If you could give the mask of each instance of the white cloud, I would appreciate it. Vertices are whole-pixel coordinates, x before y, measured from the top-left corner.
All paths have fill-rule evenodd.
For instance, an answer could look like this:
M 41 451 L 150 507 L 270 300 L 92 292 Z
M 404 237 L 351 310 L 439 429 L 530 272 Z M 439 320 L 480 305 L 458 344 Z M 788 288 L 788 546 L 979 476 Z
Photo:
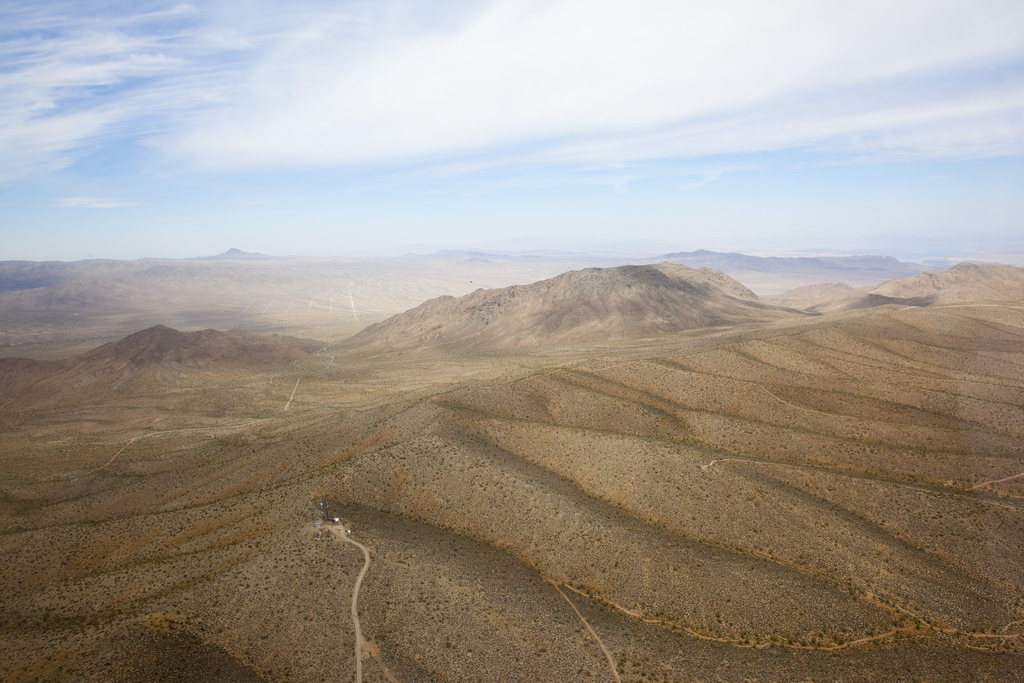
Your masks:
M 992 83 L 985 98 L 965 101 L 958 84 L 933 80 L 949 72 L 979 69 L 1024 57 L 1024 41 L 1016 27 L 1024 24 L 1024 6 L 1017 3 L 970 4 L 953 2 L 773 3 L 731 1 L 709 5 L 659 1 L 611 2 L 567 0 L 545 3 L 495 2 L 452 30 L 372 39 L 363 54 L 332 57 L 333 30 L 311 30 L 302 35 L 301 46 L 275 51 L 252 70 L 245 98 L 211 114 L 177 140 L 194 157 L 210 164 L 339 164 L 404 160 L 486 152 L 499 158 L 545 160 L 611 162 L 812 145 L 837 150 L 882 142 L 879 153 L 918 156 L 1020 154 L 1019 108 L 1024 94 L 1020 76 Z
M 104 11 L 101 6 L 55 3 L 28 3 L 21 7 L 0 9 L 0 149 L 0 182 L 66 166 L 77 158 L 104 145 L 131 138 L 151 129 L 166 130 L 182 123 L 185 114 L 206 105 L 209 91 L 219 90 L 231 74 L 202 67 L 197 61 L 223 50 L 224 35 L 209 35 L 199 28 L 186 29 L 173 22 L 196 13 L 185 4 L 128 16 Z
M 57 205 L 62 207 L 77 208 L 89 208 L 98 209 L 113 208 L 138 205 L 133 203 L 120 202 L 113 200 L 101 198 L 77 196 L 78 197 L 69 197 L 56 200 Z
M 724 171 L 720 170 L 716 170 L 714 171 L 709 171 L 702 174 L 699 180 L 694 181 L 685 184 L 681 186 L 681 189 L 688 190 L 693 190 L 704 186 L 716 180 L 721 177 Z
M 7 177 L 62 165 L 109 141 L 141 138 L 188 163 L 227 168 L 411 163 L 451 169 L 539 163 L 606 164 L 803 147 L 857 159 L 966 158 L 1024 153 L 1023 4 L 1017 1 L 868 0 L 858 3 L 728 0 L 718 2 L 573 0 L 442 3 L 380 0 L 345 4 L 171 6 L 137 17 L 80 17 L 64 6 L 15 16 L 18 25 L 45 27 L 48 39 L 24 29 L 0 50 L 0 59 L 10 67 L 0 72 L 0 157 L 17 160 L 5 171 Z

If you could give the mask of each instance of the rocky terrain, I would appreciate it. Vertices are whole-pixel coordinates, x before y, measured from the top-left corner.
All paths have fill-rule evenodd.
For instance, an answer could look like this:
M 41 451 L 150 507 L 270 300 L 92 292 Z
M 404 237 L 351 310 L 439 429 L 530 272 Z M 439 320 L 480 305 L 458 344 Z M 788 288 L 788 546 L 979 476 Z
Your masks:
M 697 270 L 666 262 L 658 265 L 597 268 L 569 272 L 541 282 L 495 290 L 480 289 L 461 298 L 441 297 L 426 302 L 413 309 L 370 326 L 338 346 L 344 350 L 473 352 L 528 348 L 546 345 L 650 337 L 668 333 L 748 322 L 764 322 L 795 314 L 764 303 L 746 287 L 721 272 L 706 268 Z
M 367 326 L 440 296 L 461 296 L 482 288 L 499 288 L 551 278 L 569 270 L 650 262 L 639 255 L 607 255 L 548 251 L 510 252 L 451 251 L 427 256 L 408 255 L 397 258 L 350 258 L 274 257 L 231 249 L 215 256 L 186 259 L 89 260 L 74 262 L 0 261 L 0 357 L 60 359 L 157 324 L 188 331 L 210 328 L 304 336 L 327 340 L 346 339 Z M 801 285 L 830 281 L 861 287 L 921 272 L 924 266 L 874 256 L 831 258 L 770 258 L 702 251 L 673 254 L 653 259 L 721 270 L 760 295 L 777 294 Z
M 236 328 L 262 334 L 273 333 L 329 340 L 345 338 L 367 326 L 437 296 L 466 294 L 480 287 L 500 287 L 550 277 L 578 265 L 551 259 L 486 259 L 465 255 L 379 259 L 291 257 L 273 258 L 233 250 L 212 258 L 179 259 L 95 260 L 72 262 L 0 262 L 0 356 L 63 359 L 70 347 L 81 352 L 157 324 L 187 331 Z
M 244 334 L 153 329 L 60 361 L 6 361 L 0 405 L 0 679 L 14 681 L 317 681 L 356 680 L 356 651 L 363 681 L 1016 681 L 1024 661 L 1024 300 L 922 306 L 888 305 L 809 315 L 768 306 L 720 273 L 663 266 L 578 272 L 540 287 L 550 315 L 536 318 L 532 292 L 481 292 L 430 304 L 367 344 L 317 343 Z M 532 346 L 480 347 L 467 334 L 501 325 L 507 315 L 550 336 Z M 438 324 L 435 314 L 458 343 L 426 353 L 402 345 Z M 602 309 L 585 294 L 611 275 L 617 288 Z M 352 616 L 354 589 L 365 567 L 356 605 L 364 643 L 357 644 Z M 629 334 L 611 318 L 628 315 L 645 331 Z M 12 381 L 34 362 L 32 382 Z M 347 536 L 367 547 L 371 564 Z M 569 316 L 574 300 L 588 312 Z
M 830 283 L 803 286 L 778 295 L 766 297 L 767 302 L 812 312 L 847 310 L 892 304 L 908 306 L 946 305 L 982 301 L 1019 301 L 1024 299 L 1024 268 L 1005 265 L 961 263 L 941 273 L 926 272 L 905 278 L 888 281 L 880 284 L 856 289 L 844 283 Z

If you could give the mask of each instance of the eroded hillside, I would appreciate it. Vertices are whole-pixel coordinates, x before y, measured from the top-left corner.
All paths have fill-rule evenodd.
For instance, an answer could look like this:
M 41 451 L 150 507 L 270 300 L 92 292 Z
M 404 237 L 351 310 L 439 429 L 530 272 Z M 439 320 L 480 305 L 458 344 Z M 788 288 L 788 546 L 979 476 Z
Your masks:
M 879 308 L 765 325 L 542 350 L 531 354 L 341 357 L 331 347 L 286 365 L 220 374 L 204 390 L 175 388 L 142 397 L 32 404 L 12 395 L 0 409 L 4 471 L 1 505 L 4 680 L 158 680 L 171 670 L 235 680 L 352 680 L 355 668 L 351 599 L 364 558 L 358 549 L 313 524 L 323 499 L 373 558 L 360 591 L 365 681 L 443 680 L 1012 681 L 1024 665 L 1024 318 L 1019 304 L 948 308 Z
M 338 346 L 339 350 L 354 350 L 360 353 L 406 351 L 456 353 L 533 349 L 546 346 L 650 337 L 686 330 L 799 317 L 799 313 L 763 303 L 752 291 L 719 271 L 707 268 L 695 269 L 667 262 L 656 265 L 597 268 L 572 271 L 538 282 L 492 290 L 481 289 L 458 298 L 447 296 L 430 300 L 417 307 L 370 326 Z
M 771 303 L 813 312 L 849 310 L 893 304 L 903 306 L 954 305 L 971 302 L 992 301 L 1009 302 L 1024 299 L 1024 268 L 997 264 L 979 264 L 964 262 L 942 272 L 926 272 L 855 289 L 845 284 L 830 283 L 808 285 L 766 298 Z

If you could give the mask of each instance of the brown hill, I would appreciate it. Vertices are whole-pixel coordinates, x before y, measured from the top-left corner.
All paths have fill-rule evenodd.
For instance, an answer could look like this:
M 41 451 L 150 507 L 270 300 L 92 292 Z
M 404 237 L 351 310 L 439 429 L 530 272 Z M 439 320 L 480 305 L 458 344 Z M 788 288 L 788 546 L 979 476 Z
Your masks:
M 824 283 L 796 288 L 779 295 L 764 298 L 774 304 L 810 312 L 822 312 L 868 308 L 891 304 L 918 306 L 924 306 L 932 303 L 932 299 L 926 296 L 908 297 L 899 297 L 887 296 L 874 292 L 872 287 L 868 287 L 856 289 L 843 283 Z
M 723 273 L 707 268 L 695 269 L 667 262 L 656 265 L 582 269 L 535 283 L 490 290 L 481 289 L 459 298 L 443 296 L 369 327 L 339 346 L 348 349 L 397 350 L 442 348 L 449 351 L 487 351 L 534 347 L 546 344 L 648 337 L 690 329 L 772 319 L 792 313 L 762 302 L 753 292 Z
M 469 255 L 448 254 L 435 257 L 378 258 L 307 257 L 251 258 L 228 252 L 219 258 L 195 259 L 92 260 L 68 263 L 54 262 L 0 261 L 0 310 L 4 311 L 0 334 L 0 356 L 58 359 L 83 350 L 95 340 L 110 341 L 159 323 L 178 329 L 241 329 L 260 334 L 273 333 L 318 338 L 345 338 L 370 325 L 442 294 L 460 296 L 481 287 L 491 288 L 534 282 L 572 269 L 596 265 L 618 265 L 609 259 L 556 260 L 552 258 L 481 258 Z M 61 345 L 73 342 L 83 345 L 77 351 L 63 352 Z
M 920 306 L 961 303 L 972 301 L 1011 301 L 1024 299 L 1024 268 L 993 264 L 974 264 L 965 262 L 940 273 L 927 272 L 901 279 L 891 280 L 875 286 L 855 289 L 845 285 L 828 283 L 797 288 L 765 299 L 769 302 L 806 311 L 820 312 L 873 307 L 892 303 L 904 305 Z
M 872 288 L 872 293 L 887 296 L 904 298 L 929 297 L 932 304 L 947 304 L 967 301 L 990 300 L 1024 300 L 1024 268 L 1005 265 L 968 263 L 964 262 L 942 273 L 927 272 L 899 280 L 892 280 Z
M 864 309 L 763 327 L 740 325 L 713 335 L 683 334 L 509 358 L 487 355 L 345 358 L 317 352 L 272 372 L 199 374 L 191 386 L 126 399 L 116 391 L 54 407 L 0 396 L 0 596 L 0 653 L 5 681 L 351 681 L 358 666 L 368 681 L 696 681 L 1019 681 L 1024 665 L 1024 312 L 1013 305 Z M 140 347 L 139 362 L 158 369 L 165 354 Z
M 114 390 L 150 389 L 155 384 L 193 375 L 228 370 L 258 369 L 284 365 L 321 347 L 320 341 L 273 335 L 262 336 L 237 330 L 182 332 L 159 325 L 134 333 L 119 341 L 106 344 L 88 352 L 61 361 L 41 361 L 19 358 L 0 359 L 0 395 L 12 395 L 30 391 L 47 393 L 79 388 L 87 392 L 104 392 Z

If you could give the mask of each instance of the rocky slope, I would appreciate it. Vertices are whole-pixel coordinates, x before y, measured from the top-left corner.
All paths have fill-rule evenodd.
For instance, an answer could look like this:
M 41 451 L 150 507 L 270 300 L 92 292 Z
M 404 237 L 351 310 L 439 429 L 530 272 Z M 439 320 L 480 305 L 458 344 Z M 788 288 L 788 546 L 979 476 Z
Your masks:
M 751 291 L 723 273 L 707 268 L 695 269 L 668 262 L 656 265 L 591 268 L 570 272 L 536 283 L 491 290 L 481 289 L 459 298 L 446 296 L 433 299 L 415 308 L 370 326 L 339 347 L 373 351 L 427 349 L 461 352 L 499 351 L 588 341 L 643 338 L 697 328 L 775 319 L 794 313 L 763 302 Z
M 56 406 L 0 396 L 0 661 L 3 681 L 351 681 L 357 665 L 351 609 L 357 580 L 365 683 L 437 681 L 809 681 L 1019 682 L 1024 660 L 1024 314 L 1017 305 L 852 310 L 768 329 L 743 326 L 712 336 L 682 334 L 509 359 L 495 355 L 360 357 L 318 353 L 265 372 L 243 370 L 125 400 L 116 390 Z M 324 499 L 373 558 L 366 574 L 363 552 L 314 524 Z M 168 356 L 156 344 L 131 345 L 132 361 L 154 369 Z
M 855 289 L 843 284 L 828 283 L 797 288 L 765 299 L 769 302 L 806 311 L 819 312 L 865 308 L 893 303 L 903 305 L 923 306 L 961 303 L 975 301 L 1018 301 L 1024 299 L 1024 268 L 993 264 L 974 264 L 965 262 L 940 273 L 927 272 L 901 279 L 888 281 L 876 286 Z

